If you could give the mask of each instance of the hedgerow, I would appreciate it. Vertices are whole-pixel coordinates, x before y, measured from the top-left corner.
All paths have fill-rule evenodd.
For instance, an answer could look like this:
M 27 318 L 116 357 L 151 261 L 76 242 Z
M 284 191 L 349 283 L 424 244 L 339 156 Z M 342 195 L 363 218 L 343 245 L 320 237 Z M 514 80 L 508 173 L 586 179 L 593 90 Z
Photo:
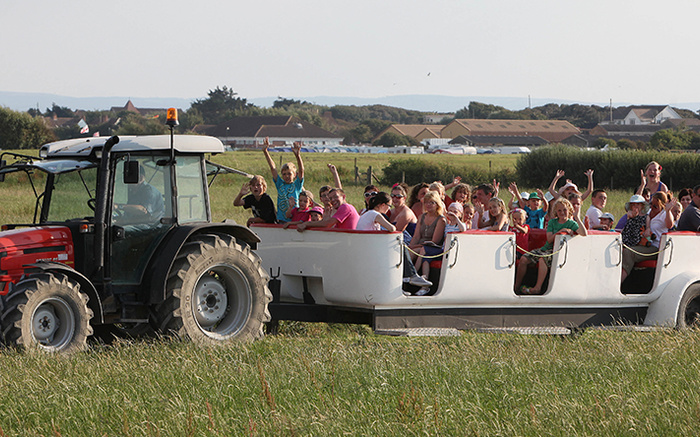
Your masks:
M 409 185 L 413 185 L 423 182 L 442 181 L 445 183 L 451 182 L 456 175 L 461 176 L 462 182 L 473 185 L 482 183 L 496 179 L 499 181 L 512 181 L 515 176 L 515 172 L 510 169 L 501 169 L 494 171 L 488 171 L 466 165 L 439 164 L 416 158 L 409 158 L 411 159 L 391 160 L 388 166 L 383 168 L 383 173 L 382 184 L 391 185 L 396 182 L 403 180 Z
M 640 171 L 651 161 L 658 161 L 662 167 L 662 179 L 671 189 L 676 191 L 684 187 L 692 187 L 700 183 L 700 154 L 688 153 L 675 153 L 656 151 L 629 151 L 625 150 L 605 151 L 591 151 L 569 146 L 557 145 L 539 148 L 519 159 L 516 165 L 517 180 L 520 185 L 532 187 L 548 187 L 557 170 L 560 169 L 566 172 L 565 178 L 569 178 L 579 185 L 586 186 L 586 178 L 583 173 L 588 169 L 594 169 L 595 188 L 620 189 L 635 190 L 639 185 L 641 180 Z

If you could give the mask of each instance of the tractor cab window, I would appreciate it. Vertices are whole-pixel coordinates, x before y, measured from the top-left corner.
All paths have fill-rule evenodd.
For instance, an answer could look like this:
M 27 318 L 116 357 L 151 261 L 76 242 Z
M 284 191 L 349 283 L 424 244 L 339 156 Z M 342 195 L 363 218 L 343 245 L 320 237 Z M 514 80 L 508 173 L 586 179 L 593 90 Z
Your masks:
M 64 221 L 72 219 L 85 218 L 94 216 L 93 209 L 95 205 L 94 195 L 96 187 L 97 175 L 97 167 L 93 167 L 85 169 L 63 173 L 54 174 L 50 176 L 53 182 L 50 194 L 50 205 L 48 210 L 47 221 L 51 222 Z
M 131 157 L 128 161 L 123 159 L 117 162 L 115 176 L 112 219 L 113 224 L 121 226 L 126 225 L 141 225 L 152 226 L 158 224 L 165 218 L 171 218 L 169 201 L 171 192 L 170 188 L 169 167 L 157 165 L 158 157 Z M 126 162 L 132 162 L 137 160 L 139 174 L 137 183 L 125 183 L 123 175 Z
M 203 174 L 202 159 L 198 156 L 180 156 L 177 158 L 176 173 L 178 192 L 178 222 L 183 223 L 202 221 L 207 221 L 208 217 L 208 210 L 206 190 Z

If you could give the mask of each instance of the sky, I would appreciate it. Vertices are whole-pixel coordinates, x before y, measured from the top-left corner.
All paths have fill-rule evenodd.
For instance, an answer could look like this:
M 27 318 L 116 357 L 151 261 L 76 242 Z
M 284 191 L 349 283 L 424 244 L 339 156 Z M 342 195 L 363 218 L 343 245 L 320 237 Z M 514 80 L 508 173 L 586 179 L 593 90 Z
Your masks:
M 201 98 L 217 86 L 228 86 L 245 98 L 323 96 L 378 97 L 413 94 L 424 95 L 556 98 L 588 103 L 672 104 L 682 102 L 700 102 L 700 89 L 696 76 L 700 68 L 698 19 L 700 12 L 699 1 L 597 0 L 430 0 L 362 0 L 346 1 L 326 0 L 212 1 L 208 0 L 28 1 L 0 0 L 0 91 L 48 93 L 78 97 L 111 96 Z

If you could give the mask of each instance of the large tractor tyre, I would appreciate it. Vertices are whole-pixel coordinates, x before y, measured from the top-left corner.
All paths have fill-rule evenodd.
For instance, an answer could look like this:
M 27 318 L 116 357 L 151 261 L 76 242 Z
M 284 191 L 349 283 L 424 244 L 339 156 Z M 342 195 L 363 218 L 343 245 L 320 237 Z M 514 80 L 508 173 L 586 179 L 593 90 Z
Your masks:
M 271 293 L 267 286 L 268 276 L 262 268 L 260 258 L 246 245 L 240 245 L 230 235 L 206 234 L 197 236 L 183 246 L 175 261 L 167 281 L 166 300 L 155 307 L 159 328 L 163 333 L 176 335 L 181 338 L 188 338 L 199 344 L 220 344 L 232 341 L 248 341 L 263 336 L 264 323 L 270 320 L 268 305 L 272 298 Z
M 690 286 L 684 293 L 679 306 L 677 317 L 677 328 L 681 329 L 692 328 L 700 328 L 700 283 L 697 283 Z
M 22 347 L 26 349 L 37 349 L 50 352 L 70 353 L 84 349 L 88 338 L 93 332 L 90 323 L 94 313 L 87 306 L 88 296 L 80 291 L 80 284 L 61 273 L 43 272 L 28 277 L 18 282 L 11 292 L 3 298 L 3 310 L 1 316 L 2 335 L 6 345 Z

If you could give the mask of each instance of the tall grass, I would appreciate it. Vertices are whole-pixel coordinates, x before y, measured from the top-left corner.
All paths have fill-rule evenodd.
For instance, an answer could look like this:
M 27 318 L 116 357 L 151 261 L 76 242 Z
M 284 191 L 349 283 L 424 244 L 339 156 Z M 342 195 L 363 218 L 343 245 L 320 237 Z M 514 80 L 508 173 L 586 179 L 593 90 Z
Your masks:
M 667 435 L 694 435 L 700 413 L 700 394 L 691 388 L 700 375 L 700 339 L 697 332 L 661 332 L 651 333 L 588 331 L 575 337 L 467 333 L 457 338 L 398 338 L 373 336 L 368 330 L 323 330 L 316 336 L 287 333 L 253 343 L 206 349 L 178 341 L 121 343 L 113 347 L 96 346 L 84 353 L 66 357 L 0 351 L 0 362 L 6 370 L 0 377 L 4 406 L 0 411 L 1 435 L 387 435 L 568 435 L 572 436 Z

